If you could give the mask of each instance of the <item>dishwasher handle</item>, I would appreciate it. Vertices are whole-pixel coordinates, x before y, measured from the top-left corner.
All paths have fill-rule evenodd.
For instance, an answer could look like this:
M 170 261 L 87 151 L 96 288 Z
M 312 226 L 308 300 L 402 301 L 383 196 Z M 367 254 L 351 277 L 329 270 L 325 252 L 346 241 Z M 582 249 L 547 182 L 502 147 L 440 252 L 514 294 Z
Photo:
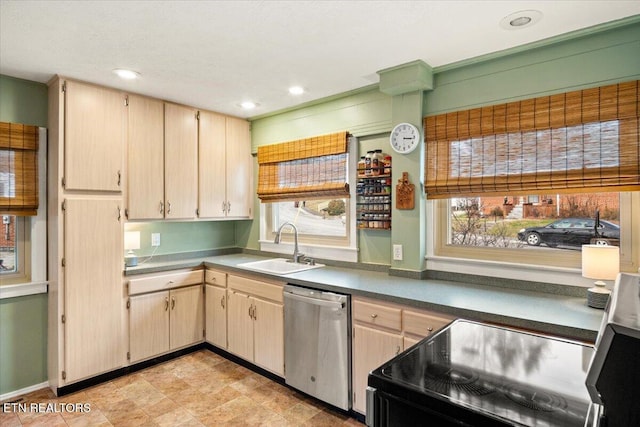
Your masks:
M 331 301 L 310 297 L 300 295 L 291 293 L 285 292 L 284 297 L 299 301 L 318 306 L 324 307 L 339 308 L 341 309 L 345 307 L 345 302 Z

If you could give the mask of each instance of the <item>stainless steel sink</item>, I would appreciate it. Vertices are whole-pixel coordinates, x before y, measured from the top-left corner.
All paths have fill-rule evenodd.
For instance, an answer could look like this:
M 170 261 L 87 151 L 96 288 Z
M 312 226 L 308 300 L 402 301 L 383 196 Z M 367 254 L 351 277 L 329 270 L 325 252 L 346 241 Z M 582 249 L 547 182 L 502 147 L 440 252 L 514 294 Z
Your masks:
M 275 258 L 273 259 L 269 259 L 238 264 L 237 267 L 243 268 L 256 271 L 282 275 L 323 267 L 325 264 L 315 264 L 313 265 L 301 263 L 294 263 L 292 260 L 283 258 Z

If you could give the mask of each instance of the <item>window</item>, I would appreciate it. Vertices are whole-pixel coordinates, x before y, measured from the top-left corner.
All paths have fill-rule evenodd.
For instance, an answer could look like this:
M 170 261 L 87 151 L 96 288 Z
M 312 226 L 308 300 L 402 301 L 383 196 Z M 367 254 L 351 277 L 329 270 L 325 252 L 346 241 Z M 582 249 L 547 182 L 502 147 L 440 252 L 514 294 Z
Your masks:
M 355 209 L 349 201 L 351 190 L 348 183 L 351 174 L 355 179 L 355 168 L 351 164 L 353 158 L 348 151 L 357 145 L 349 142 L 349 135 L 345 132 L 258 147 L 258 196 L 261 200 L 261 250 L 283 253 L 292 253 L 293 234 L 287 229 L 283 230 L 282 244 L 273 244 L 276 231 L 285 222 L 292 222 L 298 230 L 298 238 L 301 251 L 312 257 L 353 261 L 357 261 L 357 252 L 355 248 L 355 228 L 351 226 L 351 219 L 355 214 Z
M 434 218 L 432 225 L 433 236 L 427 236 L 432 263 L 454 263 L 453 258 L 485 262 L 477 268 L 491 275 L 488 262 L 514 265 L 506 276 L 535 281 L 545 269 L 579 268 L 581 244 L 597 239 L 598 243 L 616 244 L 621 246 L 621 268 L 637 271 L 639 242 L 634 232 L 638 225 L 640 174 L 640 109 L 640 86 L 638 80 L 613 85 L 433 116 L 425 118 L 425 185 L 427 196 L 427 218 Z M 596 230 L 596 209 L 599 213 L 600 225 Z M 447 257 L 451 261 L 437 261 L 437 257 Z M 526 265 L 538 265 L 535 271 Z
M 29 240 L 29 227 L 26 225 L 30 222 L 27 218 L 11 215 L 1 215 L 2 223 L 0 226 L 0 278 L 3 283 L 10 283 L 27 280 L 30 259 L 26 254 L 29 253 L 27 249 Z

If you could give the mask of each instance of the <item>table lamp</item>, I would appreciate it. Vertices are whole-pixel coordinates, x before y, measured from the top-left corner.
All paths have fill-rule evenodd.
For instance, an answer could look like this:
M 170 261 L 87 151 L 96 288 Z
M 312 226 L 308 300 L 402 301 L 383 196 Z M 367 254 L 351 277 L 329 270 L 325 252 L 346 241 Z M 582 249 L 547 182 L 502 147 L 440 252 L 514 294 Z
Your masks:
M 596 279 L 595 286 L 589 289 L 587 293 L 587 300 L 588 306 L 595 308 L 604 309 L 607 303 L 611 291 L 605 287 L 603 280 L 615 280 L 619 271 L 619 247 L 606 245 L 593 245 L 582 245 L 582 276 L 586 278 Z
M 137 266 L 138 262 L 137 257 L 133 251 L 134 250 L 140 249 L 140 231 L 128 231 L 124 233 L 124 249 L 128 251 L 125 256 L 125 267 L 132 267 Z

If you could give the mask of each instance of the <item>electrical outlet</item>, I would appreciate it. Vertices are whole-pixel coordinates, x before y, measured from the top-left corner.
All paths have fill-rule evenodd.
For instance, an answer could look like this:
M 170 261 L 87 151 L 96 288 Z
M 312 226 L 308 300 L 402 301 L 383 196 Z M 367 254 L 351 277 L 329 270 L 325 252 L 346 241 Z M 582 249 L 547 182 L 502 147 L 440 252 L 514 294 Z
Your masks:
M 151 246 L 155 247 L 160 246 L 160 233 L 152 233 L 151 236 Z
M 393 260 L 398 261 L 404 260 L 403 259 L 403 248 L 401 244 L 394 244 L 393 247 Z

